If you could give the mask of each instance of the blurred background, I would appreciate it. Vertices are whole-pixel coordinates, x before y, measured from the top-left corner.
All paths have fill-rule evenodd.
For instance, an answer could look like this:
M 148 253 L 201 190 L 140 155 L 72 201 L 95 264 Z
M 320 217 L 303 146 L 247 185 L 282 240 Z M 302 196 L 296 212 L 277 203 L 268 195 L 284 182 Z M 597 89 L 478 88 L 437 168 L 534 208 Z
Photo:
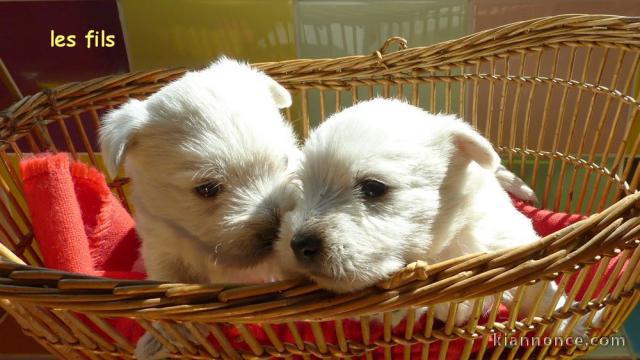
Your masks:
M 111 74 L 171 67 L 200 68 L 222 54 L 254 62 L 275 61 L 294 58 L 320 58 L 373 53 L 389 36 L 403 36 L 410 46 L 422 46 L 451 39 L 512 22 L 551 15 L 573 13 L 610 14 L 640 16 L 640 0 L 382 0 L 360 1 L 288 0 L 104 0 L 10 1 L 0 0 L 0 58 L 12 76 L 19 92 L 10 86 L 0 86 L 0 109 L 4 109 L 22 96 L 69 82 L 80 81 Z M 3 316 L 0 323 L 0 359 L 28 359 L 49 358 L 41 348 L 22 333 L 12 319 Z M 629 339 L 625 346 L 604 348 L 589 357 L 596 359 L 633 359 L 640 355 L 640 312 L 636 311 L 627 322 L 622 335 Z M 115 46 L 86 49 L 83 36 L 90 30 L 104 30 L 106 35 L 114 35 Z M 51 30 L 57 34 L 77 36 L 76 47 L 51 47 Z

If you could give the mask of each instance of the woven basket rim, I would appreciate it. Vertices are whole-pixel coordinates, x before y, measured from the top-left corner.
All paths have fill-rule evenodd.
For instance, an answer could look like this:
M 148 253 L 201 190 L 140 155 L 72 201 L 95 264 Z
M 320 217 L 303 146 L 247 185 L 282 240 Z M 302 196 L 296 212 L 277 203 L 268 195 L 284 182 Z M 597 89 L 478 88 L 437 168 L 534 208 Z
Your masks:
M 602 212 L 591 216 L 528 245 L 489 253 L 470 254 L 435 264 L 416 262 L 408 265 L 391 278 L 376 285 L 350 294 L 334 294 L 321 289 L 305 280 L 290 280 L 261 284 L 214 284 L 210 285 L 174 283 L 150 280 L 128 280 L 110 279 L 31 266 L 0 259 L 0 272 L 7 273 L 12 282 L 0 283 L 0 297 L 8 299 L 107 316 L 134 316 L 143 318 L 188 320 L 205 319 L 213 321 L 254 322 L 259 318 L 274 321 L 299 319 L 309 311 L 303 306 L 316 304 L 308 315 L 310 320 L 356 316 L 395 310 L 409 306 L 425 306 L 458 299 L 485 296 L 537 279 L 552 280 L 562 273 L 596 262 L 601 254 L 616 255 L 620 249 L 636 247 L 639 241 L 635 239 L 640 232 L 640 218 L 637 214 L 640 202 L 640 192 L 627 196 Z M 376 305 L 344 310 L 345 304 L 355 306 L 363 302 Z M 277 313 L 285 306 L 292 314 Z M 585 238 L 596 239 L 585 244 Z M 622 229 L 635 229 L 625 234 Z M 300 309 L 289 309 L 296 304 Z

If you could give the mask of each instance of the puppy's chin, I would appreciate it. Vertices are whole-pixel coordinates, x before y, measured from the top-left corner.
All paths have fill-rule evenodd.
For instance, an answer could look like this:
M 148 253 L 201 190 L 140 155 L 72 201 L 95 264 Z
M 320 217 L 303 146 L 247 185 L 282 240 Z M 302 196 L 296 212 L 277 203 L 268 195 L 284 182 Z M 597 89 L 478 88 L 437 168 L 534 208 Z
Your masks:
M 344 262 L 349 263 L 348 259 L 332 263 L 327 262 L 312 264 L 303 264 L 293 257 L 282 256 L 282 248 L 277 243 L 275 252 L 277 261 L 282 268 L 283 273 L 286 279 L 306 278 L 316 283 L 320 288 L 337 293 L 349 293 L 358 291 L 374 285 L 387 279 L 397 271 L 403 268 L 404 264 L 401 260 L 387 261 L 371 263 L 367 266 L 362 265 L 354 267 L 352 266 L 345 266 Z
M 337 293 L 349 293 L 358 291 L 373 285 L 384 279 L 374 279 L 370 278 L 364 279 L 356 277 L 347 278 L 347 276 L 339 278 L 327 276 L 315 273 L 316 274 L 306 274 L 305 276 L 312 280 L 321 288 Z

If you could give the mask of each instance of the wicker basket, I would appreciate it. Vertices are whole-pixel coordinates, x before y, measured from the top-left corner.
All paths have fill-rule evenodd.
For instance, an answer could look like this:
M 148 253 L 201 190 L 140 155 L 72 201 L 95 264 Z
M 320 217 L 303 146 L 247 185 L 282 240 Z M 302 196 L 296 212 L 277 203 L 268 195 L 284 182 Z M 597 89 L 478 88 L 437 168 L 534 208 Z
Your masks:
M 180 76 L 184 70 L 162 70 L 113 76 L 67 85 L 23 98 L 0 115 L 1 222 L 0 267 L 0 304 L 44 347 L 60 358 L 81 359 L 131 358 L 134 346 L 110 325 L 109 317 L 129 317 L 158 336 L 177 358 L 259 358 L 300 356 L 304 358 L 376 357 L 376 349 L 383 348 L 383 357 L 392 358 L 399 347 L 406 359 L 418 345 L 425 360 L 435 341 L 441 345 L 437 358 L 446 359 L 450 342 L 464 342 L 460 358 L 572 358 L 592 349 L 569 344 L 522 347 L 488 346 L 490 336 L 497 333 L 512 334 L 530 331 L 538 335 L 555 333 L 561 319 L 590 316 L 604 307 L 604 325 L 591 329 L 592 336 L 606 336 L 617 330 L 638 302 L 640 220 L 637 189 L 640 171 L 635 161 L 640 145 L 638 78 L 640 51 L 640 19 L 611 16 L 563 15 L 515 23 L 432 46 L 388 52 L 388 44 L 407 45 L 395 37 L 373 55 L 314 60 L 298 60 L 256 64 L 293 92 L 295 105 L 285 113 L 307 136 L 310 125 L 357 100 L 379 95 L 403 97 L 428 110 L 458 113 L 482 131 L 502 154 L 507 165 L 536 188 L 543 207 L 592 215 L 527 247 L 487 254 L 475 254 L 437 264 L 414 263 L 385 283 L 350 295 L 332 295 L 311 284 L 289 281 L 255 286 L 210 286 L 104 279 L 44 269 L 32 233 L 15 163 L 25 152 L 66 151 L 103 169 L 94 143 L 101 111 L 118 106 L 130 97 L 143 98 Z M 543 316 L 515 317 L 516 310 L 506 321 L 495 320 L 496 304 L 486 324 L 477 323 L 483 297 L 518 286 L 516 301 L 532 283 L 554 281 L 560 274 L 577 276 L 576 284 L 568 294 L 571 301 L 590 273 L 595 274 L 586 292 L 592 295 L 598 283 L 604 282 L 604 289 L 590 301 L 590 296 Z M 431 311 L 427 313 L 423 331 L 414 331 L 417 307 L 448 302 L 454 305 L 464 299 L 474 300 L 474 317 L 462 327 L 455 326 L 453 309 L 445 323 L 436 322 Z M 407 328 L 401 335 L 391 332 L 392 310 L 407 309 Z M 359 319 L 362 332 L 361 340 L 346 339 L 345 319 Z M 114 190 L 126 204 L 127 179 L 109 179 Z M 235 349 L 223 329 L 232 327 L 247 346 Z M 384 335 L 371 341 L 370 324 L 381 317 Z M 254 339 L 250 324 L 260 325 L 268 337 L 268 344 Z M 294 336 L 292 341 L 279 338 L 274 328 L 284 323 Z M 314 341 L 303 340 L 297 329 L 304 321 L 312 331 Z M 603 274 L 613 256 L 619 257 L 611 277 L 603 282 Z M 184 323 L 192 335 L 190 340 L 174 329 L 176 323 Z M 198 323 L 203 323 L 219 345 L 211 345 Z M 328 326 L 335 331 L 335 341 L 326 340 L 323 331 Z M 156 320 L 167 330 L 163 336 L 150 324 Z M 559 284 L 559 291 L 566 290 L 568 275 Z

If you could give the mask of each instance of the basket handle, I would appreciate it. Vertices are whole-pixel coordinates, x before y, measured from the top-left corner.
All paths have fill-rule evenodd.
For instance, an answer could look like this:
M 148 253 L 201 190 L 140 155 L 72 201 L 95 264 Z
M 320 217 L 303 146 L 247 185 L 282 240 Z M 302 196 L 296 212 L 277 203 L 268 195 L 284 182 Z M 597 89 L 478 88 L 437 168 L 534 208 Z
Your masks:
M 377 55 L 379 52 L 380 56 L 381 56 L 385 54 L 391 44 L 398 44 L 399 48 L 402 50 L 406 49 L 408 47 L 408 43 L 407 40 L 402 37 L 396 36 L 392 36 L 394 37 L 389 37 L 379 49 L 376 53 Z
M 402 50 L 406 49 L 408 45 L 407 40 L 401 37 L 397 36 L 393 36 L 388 38 L 378 50 L 373 53 L 374 56 L 376 56 L 380 65 L 388 69 L 388 66 L 384 63 L 383 59 L 383 55 L 385 55 L 388 49 L 391 44 L 397 44 L 401 51 Z

